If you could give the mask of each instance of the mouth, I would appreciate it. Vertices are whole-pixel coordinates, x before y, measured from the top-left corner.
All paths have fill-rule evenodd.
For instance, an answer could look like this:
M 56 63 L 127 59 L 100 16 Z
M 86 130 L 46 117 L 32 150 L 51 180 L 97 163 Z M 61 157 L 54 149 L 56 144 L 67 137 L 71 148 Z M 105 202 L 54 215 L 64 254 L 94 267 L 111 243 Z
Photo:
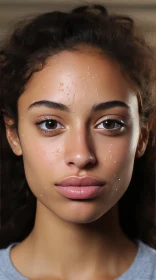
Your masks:
M 104 185 L 105 182 L 98 179 L 94 177 L 88 176 L 80 177 L 74 176 L 70 176 L 55 184 L 57 186 L 65 186 L 63 187 L 68 186 L 100 186 Z
M 102 194 L 105 188 L 105 186 L 55 186 L 59 193 L 68 198 L 75 199 L 88 199 L 92 198 L 97 197 L 101 194 Z
M 66 178 L 62 181 L 56 184 L 55 183 L 55 187 L 59 193 L 63 195 L 65 197 L 72 199 L 81 199 L 79 200 L 85 199 L 89 199 L 97 197 L 104 191 L 105 187 L 105 182 L 103 182 L 100 180 L 94 177 L 89 176 L 81 177 L 72 176 L 67 178 Z

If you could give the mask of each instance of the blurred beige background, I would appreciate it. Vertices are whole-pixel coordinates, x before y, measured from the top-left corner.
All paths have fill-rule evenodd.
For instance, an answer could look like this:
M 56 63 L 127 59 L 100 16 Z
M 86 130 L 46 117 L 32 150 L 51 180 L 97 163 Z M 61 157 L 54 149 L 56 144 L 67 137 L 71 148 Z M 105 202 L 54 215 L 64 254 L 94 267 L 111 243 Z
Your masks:
M 11 28 L 15 22 L 27 15 L 35 15 L 44 12 L 48 11 L 57 10 L 67 11 L 75 7 L 75 5 L 94 3 L 101 4 L 105 5 L 109 12 L 113 12 L 128 15 L 135 19 L 138 25 L 142 30 L 144 32 L 145 36 L 152 46 L 156 47 L 156 0 L 99 0 L 101 1 L 93 0 L 84 1 L 70 0 L 0 0 L 0 38 L 3 38 Z

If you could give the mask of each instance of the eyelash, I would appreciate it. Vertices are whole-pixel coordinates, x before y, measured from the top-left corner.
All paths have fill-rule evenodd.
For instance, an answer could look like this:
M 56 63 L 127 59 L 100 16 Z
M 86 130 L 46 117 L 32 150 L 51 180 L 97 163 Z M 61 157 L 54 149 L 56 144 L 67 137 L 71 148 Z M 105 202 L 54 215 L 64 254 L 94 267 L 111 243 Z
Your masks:
M 124 129 L 125 127 L 125 125 L 123 121 L 122 120 L 112 119 L 114 118 L 109 118 L 105 120 L 104 120 L 97 125 L 95 126 L 98 126 L 103 123 L 107 121 L 111 121 L 118 124 L 120 126 L 120 130 Z M 39 126 L 44 123 L 47 123 L 49 121 L 54 121 L 56 123 L 60 124 L 59 122 L 54 119 L 44 119 L 44 120 L 37 122 L 36 123 L 37 126 Z M 49 134 L 56 131 L 57 129 L 46 130 L 41 128 L 40 128 L 44 133 L 48 133 Z M 102 130 L 111 131 L 117 131 L 119 127 L 116 129 L 110 129 L 106 130 L 108 129 L 104 129 Z
M 61 124 L 59 122 L 54 119 L 45 119 L 42 121 L 36 122 L 36 125 L 39 126 L 41 125 L 39 124 L 47 123 L 49 121 L 54 121 L 56 123 Z M 49 134 L 55 131 L 56 131 L 56 129 L 50 130 L 51 131 L 47 130 L 41 128 L 41 130 L 45 133 L 49 133 Z

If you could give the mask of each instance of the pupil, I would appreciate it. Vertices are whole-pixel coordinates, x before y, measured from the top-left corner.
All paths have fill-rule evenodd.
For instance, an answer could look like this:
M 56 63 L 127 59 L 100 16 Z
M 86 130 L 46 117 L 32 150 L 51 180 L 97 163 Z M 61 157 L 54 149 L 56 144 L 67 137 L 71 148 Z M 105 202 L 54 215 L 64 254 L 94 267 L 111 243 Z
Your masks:
M 56 121 L 50 120 L 48 121 L 47 122 L 46 127 L 49 129 L 51 129 L 54 128 L 52 129 L 56 128 Z
M 105 120 L 106 127 L 111 128 L 115 127 L 114 126 L 114 121 L 112 120 L 107 120 L 106 122 Z

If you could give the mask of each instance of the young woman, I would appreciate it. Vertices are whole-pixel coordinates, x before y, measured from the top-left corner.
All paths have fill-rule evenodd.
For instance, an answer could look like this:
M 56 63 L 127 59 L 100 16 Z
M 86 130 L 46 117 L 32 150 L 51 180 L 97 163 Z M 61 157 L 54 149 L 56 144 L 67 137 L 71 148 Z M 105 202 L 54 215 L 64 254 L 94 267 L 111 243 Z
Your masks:
M 156 242 L 154 170 L 155 132 L 154 128 L 156 96 L 155 54 L 142 37 L 138 35 L 133 20 L 127 16 L 109 15 L 103 6 L 95 5 L 76 8 L 67 14 L 59 11 L 43 14 L 17 28 L 11 37 L 1 48 L 0 56 L 1 160 L 1 224 L 0 279 L 22 280 L 26 279 L 77 280 L 106 280 L 110 279 L 127 280 L 151 280 L 156 279 Z

